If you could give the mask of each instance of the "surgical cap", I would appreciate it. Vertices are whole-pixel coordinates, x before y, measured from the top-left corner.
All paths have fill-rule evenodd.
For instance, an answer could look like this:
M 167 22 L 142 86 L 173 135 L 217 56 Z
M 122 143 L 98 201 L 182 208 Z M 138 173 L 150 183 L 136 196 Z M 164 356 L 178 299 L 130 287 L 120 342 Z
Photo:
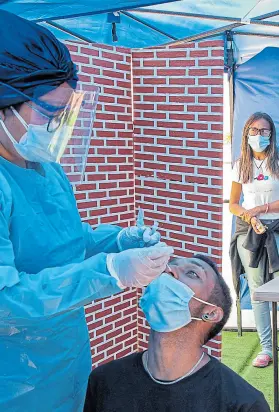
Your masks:
M 74 89 L 78 80 L 76 67 L 71 60 L 70 54 L 66 46 L 56 39 L 56 37 L 47 29 L 35 23 L 0 9 L 0 109 L 22 103 L 28 100 L 32 100 L 32 96 L 36 93 L 42 95 L 66 81 Z M 24 95 L 17 92 L 18 91 L 24 93 Z

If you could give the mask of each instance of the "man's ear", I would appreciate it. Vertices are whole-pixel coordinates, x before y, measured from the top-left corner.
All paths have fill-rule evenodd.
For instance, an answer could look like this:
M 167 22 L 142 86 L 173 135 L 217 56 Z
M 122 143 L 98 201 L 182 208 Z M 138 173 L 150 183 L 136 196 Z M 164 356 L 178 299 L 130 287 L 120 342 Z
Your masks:
M 212 323 L 216 323 L 220 322 L 223 318 L 224 315 L 223 310 L 222 308 L 218 307 L 213 307 L 211 308 L 206 310 L 202 315 L 202 320 L 206 322 Z

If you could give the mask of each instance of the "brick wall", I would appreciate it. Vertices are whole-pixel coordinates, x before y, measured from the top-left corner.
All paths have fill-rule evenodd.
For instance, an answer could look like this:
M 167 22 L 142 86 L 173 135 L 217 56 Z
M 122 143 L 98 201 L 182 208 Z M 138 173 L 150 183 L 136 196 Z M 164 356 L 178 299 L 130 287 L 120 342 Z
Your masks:
M 222 183 L 223 101 L 223 41 L 205 41 L 200 43 L 188 44 L 182 47 L 165 49 L 160 48 L 133 52 L 135 173 L 136 207 L 144 208 L 147 223 L 152 223 L 154 219 L 159 221 L 163 237 L 174 247 L 176 256 L 189 256 L 198 252 L 207 254 L 215 259 L 221 270 L 222 250 Z M 148 328 L 142 315 L 139 310 L 139 348 L 147 347 Z M 220 356 L 220 338 L 216 338 L 208 347 L 208 351 L 215 356 Z
M 143 207 L 148 223 L 159 220 L 163 236 L 174 246 L 176 255 L 188 256 L 195 252 L 209 253 L 221 266 L 222 246 L 222 174 L 223 42 L 215 41 L 188 45 L 178 48 L 130 52 L 126 49 L 101 46 L 84 45 L 84 43 L 68 43 L 73 59 L 78 65 L 81 81 L 89 85 L 94 83 L 100 86 L 101 90 L 84 183 L 76 188 L 76 197 L 82 219 L 90 223 L 93 227 L 101 223 L 111 223 L 125 226 L 134 222 L 135 208 Z M 94 367 L 147 346 L 148 328 L 137 305 L 140 291 L 129 290 L 111 298 L 104 299 L 87 306 L 86 311 Z M 220 338 L 216 338 L 207 349 L 215 356 L 220 355 Z M 132 92 L 132 73 L 134 87 Z
M 73 59 L 78 66 L 80 81 L 86 84 L 87 88 L 92 84 L 100 86 L 100 95 L 99 100 L 86 170 L 84 183 L 76 188 L 76 198 L 82 219 L 94 227 L 101 223 L 110 223 L 126 226 L 134 221 L 134 169 L 133 146 L 132 104 L 131 89 L 131 53 L 128 49 L 103 46 L 84 45 L 84 43 L 67 43 Z M 86 314 L 92 350 L 93 365 L 96 366 L 137 350 L 137 291 L 129 290 L 110 298 L 104 299 L 93 303 L 86 308 Z

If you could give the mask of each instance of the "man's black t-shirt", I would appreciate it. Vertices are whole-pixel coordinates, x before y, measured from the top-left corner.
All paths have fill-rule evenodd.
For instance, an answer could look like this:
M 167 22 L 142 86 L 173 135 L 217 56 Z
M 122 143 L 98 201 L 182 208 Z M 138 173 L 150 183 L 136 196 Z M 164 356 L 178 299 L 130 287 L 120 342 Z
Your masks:
M 164 385 L 153 381 L 144 369 L 142 362 L 142 353 L 136 353 L 119 360 L 113 361 L 97 368 L 90 375 L 84 411 L 85 412 L 187 412 L 271 412 L 263 395 L 230 369 L 213 358 L 204 366 L 194 374 L 176 383 L 169 385 Z

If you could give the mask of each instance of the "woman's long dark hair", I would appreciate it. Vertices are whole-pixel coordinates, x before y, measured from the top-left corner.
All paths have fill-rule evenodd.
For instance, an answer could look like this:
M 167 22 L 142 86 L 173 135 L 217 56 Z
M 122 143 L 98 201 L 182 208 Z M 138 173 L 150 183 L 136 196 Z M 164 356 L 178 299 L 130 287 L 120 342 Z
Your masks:
M 239 161 L 239 178 L 242 183 L 246 183 L 253 182 L 253 152 L 248 142 L 248 137 L 249 129 L 254 122 L 261 119 L 265 119 L 269 122 L 271 131 L 270 143 L 265 152 L 267 156 L 267 168 L 273 178 L 279 179 L 279 160 L 278 149 L 276 143 L 276 131 L 274 123 L 272 119 L 268 114 L 261 112 L 256 112 L 250 116 L 245 125 L 243 130 L 241 150 L 241 155 Z

